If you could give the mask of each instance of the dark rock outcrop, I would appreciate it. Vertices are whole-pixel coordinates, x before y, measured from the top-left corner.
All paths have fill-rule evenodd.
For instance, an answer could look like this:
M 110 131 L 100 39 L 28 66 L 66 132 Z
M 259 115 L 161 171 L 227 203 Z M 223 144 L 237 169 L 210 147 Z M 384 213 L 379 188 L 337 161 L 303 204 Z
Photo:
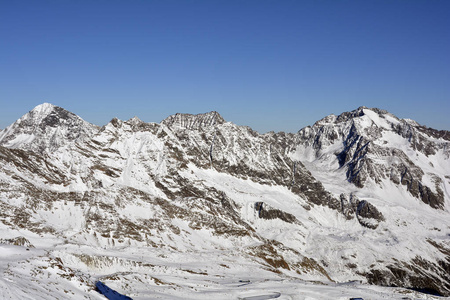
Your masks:
M 352 219 L 356 217 L 359 223 L 363 226 L 372 229 L 376 229 L 380 222 L 384 221 L 385 219 L 381 212 L 372 204 L 365 200 L 360 200 L 355 195 L 351 194 L 347 196 L 346 194 L 340 194 L 341 206 L 341 211 L 347 219 Z
M 258 217 L 264 219 L 268 220 L 275 219 L 279 219 L 285 222 L 290 223 L 297 223 L 298 225 L 299 221 L 295 218 L 295 216 L 291 214 L 278 209 L 273 208 L 263 202 L 256 202 L 255 205 L 255 209 L 258 213 Z

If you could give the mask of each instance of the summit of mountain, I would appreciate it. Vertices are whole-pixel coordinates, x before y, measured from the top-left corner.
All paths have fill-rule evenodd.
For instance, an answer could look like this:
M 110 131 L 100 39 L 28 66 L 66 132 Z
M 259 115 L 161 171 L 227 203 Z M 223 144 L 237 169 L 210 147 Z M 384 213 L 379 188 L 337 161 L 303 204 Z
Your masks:
M 24 115 L 15 122 L 0 132 L 0 145 L 10 148 L 16 148 L 40 151 L 53 151 L 65 144 L 84 139 L 90 136 L 99 129 L 98 127 L 85 121 L 78 116 L 62 108 L 49 103 L 44 103 L 39 105 Z
M 343 113 L 338 116 L 330 115 L 317 122 L 313 126 L 304 128 L 298 132 L 298 147 L 296 151 L 298 159 L 311 162 L 315 161 L 321 164 L 323 173 L 341 170 L 349 182 L 361 188 L 367 185 L 380 185 L 387 180 L 392 183 L 403 185 L 417 198 L 435 208 L 443 208 L 445 204 L 445 190 L 442 184 L 446 179 L 446 173 L 450 168 L 450 144 L 447 138 L 449 133 L 427 128 L 409 120 L 400 119 L 384 110 L 361 107 L 353 111 Z
M 215 111 L 210 111 L 212 112 L 197 114 L 177 113 L 166 118 L 160 123 L 172 128 L 197 129 L 211 127 L 221 124 L 225 123 L 224 119 L 219 113 Z

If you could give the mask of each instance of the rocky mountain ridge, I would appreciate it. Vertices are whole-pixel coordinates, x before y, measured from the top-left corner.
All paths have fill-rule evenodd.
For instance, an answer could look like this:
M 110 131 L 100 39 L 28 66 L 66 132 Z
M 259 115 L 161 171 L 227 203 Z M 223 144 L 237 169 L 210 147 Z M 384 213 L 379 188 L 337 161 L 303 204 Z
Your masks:
M 420 125 L 413 121 L 400 119 L 385 111 L 363 107 L 337 116 L 331 115 L 296 133 L 258 133 L 249 128 L 227 122 L 216 112 L 196 115 L 175 114 L 158 123 L 145 123 L 136 117 L 127 121 L 116 119 L 100 128 L 61 108 L 43 103 L 0 133 L 0 198 L 3 241 L 19 240 L 24 244 L 44 248 L 51 244 L 50 261 L 59 260 L 62 268 L 83 274 L 80 278 L 95 277 L 128 294 L 147 286 L 148 290 L 156 291 L 155 280 L 145 276 L 151 271 L 159 274 L 157 280 L 167 279 L 166 286 L 173 284 L 167 271 L 155 271 L 156 265 L 165 266 L 174 272 L 185 272 L 173 266 L 174 261 L 187 255 L 203 261 L 200 257 L 219 257 L 203 265 L 203 271 L 189 269 L 190 272 L 206 274 L 237 272 L 244 266 L 266 276 L 340 282 L 355 280 L 378 285 L 425 289 L 444 295 L 450 295 L 450 225 L 449 221 L 450 201 L 450 145 L 448 131 L 437 131 Z M 23 274 L 18 263 L 8 266 L 8 274 Z M 82 287 L 87 294 L 93 289 L 94 284 L 87 282 Z M 133 298 L 145 297 L 145 292 L 136 292 Z

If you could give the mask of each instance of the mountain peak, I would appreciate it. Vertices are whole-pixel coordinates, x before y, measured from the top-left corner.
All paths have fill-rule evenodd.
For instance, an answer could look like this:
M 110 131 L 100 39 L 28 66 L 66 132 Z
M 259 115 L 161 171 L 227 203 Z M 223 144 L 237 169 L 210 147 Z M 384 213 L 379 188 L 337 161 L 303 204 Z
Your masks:
M 203 128 L 212 127 L 216 125 L 222 124 L 226 122 L 222 116 L 216 111 L 211 111 L 211 112 L 199 114 L 193 115 L 195 114 L 177 113 L 166 118 L 161 123 L 169 127 L 173 128 L 194 129 L 198 129 Z
M 337 116 L 333 114 L 331 114 L 323 118 L 318 121 L 315 122 L 314 126 L 330 124 L 335 122 L 337 118 Z
M 139 118 L 137 116 L 133 116 L 135 117 L 129 119 L 128 121 L 127 119 L 127 123 L 129 123 L 133 125 L 136 125 L 144 122 Z
M 47 114 L 51 112 L 56 106 L 50 103 L 43 103 L 39 105 L 38 105 L 29 112 L 33 112 L 41 114 Z
M 392 114 L 385 110 L 377 108 L 369 108 L 365 106 L 361 106 L 356 109 L 351 111 L 341 113 L 337 116 L 333 114 L 327 116 L 318 121 L 313 125 L 317 126 L 321 126 L 329 124 L 335 124 L 347 122 L 355 119 L 362 120 L 372 121 L 379 126 L 380 120 L 388 118 L 394 122 L 400 120 L 396 116 Z
M 55 127 L 59 125 L 63 120 L 74 119 L 81 119 L 80 117 L 58 106 L 48 103 L 45 103 L 38 105 L 31 110 L 14 123 L 12 124 L 19 123 L 17 124 L 25 123 L 28 125 L 40 126 L 43 130 L 46 126 Z
M 0 133 L 0 145 L 10 148 L 32 149 L 41 151 L 48 150 L 53 150 L 65 144 L 69 141 L 74 141 L 91 133 L 97 129 L 95 125 L 88 123 L 78 116 L 58 106 L 48 103 L 44 103 L 37 106 L 23 116 Z

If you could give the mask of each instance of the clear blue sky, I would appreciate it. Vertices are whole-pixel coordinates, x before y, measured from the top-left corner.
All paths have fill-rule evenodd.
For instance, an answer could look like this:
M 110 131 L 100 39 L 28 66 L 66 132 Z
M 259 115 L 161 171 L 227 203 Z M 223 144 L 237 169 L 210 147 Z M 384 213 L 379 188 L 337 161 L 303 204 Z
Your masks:
M 329 114 L 352 110 L 362 105 L 383 108 L 403 118 L 408 117 L 433 128 L 450 130 L 450 1 L 427 0 L 307 1 L 260 0 L 250 1 L 171 1 L 65 0 L 45 1 L 0 0 L 0 128 L 4 128 L 38 104 L 48 102 L 65 108 L 98 125 L 104 125 L 114 117 L 126 120 L 136 115 L 146 122 L 158 122 L 175 112 L 198 113 L 216 110 L 227 120 L 240 125 L 247 125 L 261 132 L 273 130 L 294 132 Z

